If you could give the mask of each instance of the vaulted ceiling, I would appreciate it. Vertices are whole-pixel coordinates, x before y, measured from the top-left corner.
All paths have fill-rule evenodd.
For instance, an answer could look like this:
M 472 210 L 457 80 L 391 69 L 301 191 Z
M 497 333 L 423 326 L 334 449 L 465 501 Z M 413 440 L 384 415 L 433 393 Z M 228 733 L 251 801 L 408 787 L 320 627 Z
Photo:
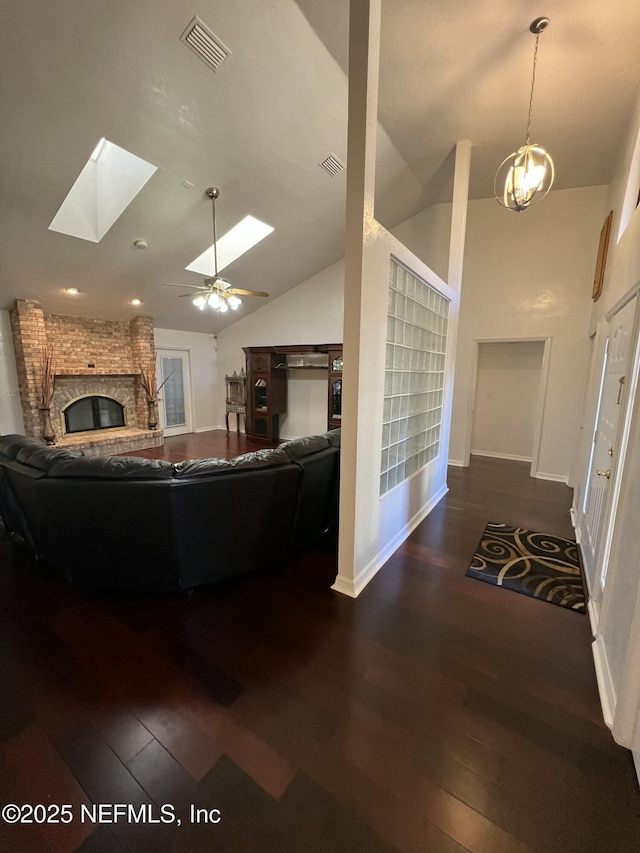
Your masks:
M 213 333 L 265 303 L 247 298 L 237 314 L 201 313 L 162 282 L 200 284 L 202 277 L 183 269 L 211 243 L 211 215 L 204 189 L 219 185 L 218 230 L 221 235 L 248 213 L 276 227 L 273 233 L 223 272 L 238 287 L 268 291 L 272 300 L 342 256 L 345 194 L 344 174 L 331 177 L 317 165 L 332 152 L 346 162 L 348 3 L 341 0 L 129 0 L 89 3 L 80 0 L 24 0 L 5 4 L 2 31 L 2 127 L 0 308 L 9 308 L 16 297 L 37 299 L 50 311 L 124 320 L 139 311 L 152 315 L 156 326 Z M 468 0 L 383 0 L 376 214 L 388 228 L 445 197 L 450 183 L 450 153 L 458 138 L 473 142 L 471 197 L 490 197 L 497 164 L 524 141 L 534 40 L 527 27 L 535 16 L 547 14 L 552 24 L 541 37 L 532 136 L 555 156 L 557 189 L 608 183 L 640 84 L 640 4 L 586 0 L 534 6 L 527 0 L 495 0 L 482 4 Z M 101 136 L 158 166 L 157 172 L 98 244 L 48 230 L 52 219 Z M 232 52 L 215 74 L 179 37 L 196 14 Z M 63 292 L 72 285 L 82 292 L 72 299 Z M 136 310 L 127 301 L 135 295 L 144 303 Z M 133 247 L 140 238 L 149 243 L 146 251 Z

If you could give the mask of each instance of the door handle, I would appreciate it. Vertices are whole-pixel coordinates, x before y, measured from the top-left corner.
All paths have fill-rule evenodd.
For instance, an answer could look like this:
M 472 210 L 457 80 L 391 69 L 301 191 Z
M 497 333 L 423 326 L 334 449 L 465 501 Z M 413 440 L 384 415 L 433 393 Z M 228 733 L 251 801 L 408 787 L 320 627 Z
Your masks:
M 598 476 L 603 476 L 609 479 L 611 471 L 609 470 L 603 471 L 605 470 L 597 470 L 597 472 L 596 472 Z

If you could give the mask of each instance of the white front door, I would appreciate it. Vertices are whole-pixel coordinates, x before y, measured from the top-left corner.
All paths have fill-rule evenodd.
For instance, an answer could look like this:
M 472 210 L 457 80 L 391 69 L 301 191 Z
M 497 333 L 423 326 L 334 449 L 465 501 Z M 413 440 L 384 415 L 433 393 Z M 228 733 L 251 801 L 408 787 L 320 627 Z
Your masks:
M 584 534 L 582 545 L 585 567 L 591 581 L 592 594 L 595 590 L 594 582 L 598 577 L 603 587 L 606 576 L 606 560 L 603 545 L 609 506 L 621 449 L 618 445 L 622 411 L 627 397 L 626 391 L 630 380 L 630 370 L 633 351 L 633 334 L 637 297 L 634 297 L 610 319 L 599 410 L 593 442 L 590 468 L 588 477 L 584 517 Z M 595 564 L 600 557 L 600 564 Z
M 189 356 L 188 351 L 165 349 L 158 349 L 157 354 L 157 365 L 158 385 L 164 383 L 159 393 L 158 402 L 160 425 L 163 429 L 165 436 L 179 435 L 192 432 Z

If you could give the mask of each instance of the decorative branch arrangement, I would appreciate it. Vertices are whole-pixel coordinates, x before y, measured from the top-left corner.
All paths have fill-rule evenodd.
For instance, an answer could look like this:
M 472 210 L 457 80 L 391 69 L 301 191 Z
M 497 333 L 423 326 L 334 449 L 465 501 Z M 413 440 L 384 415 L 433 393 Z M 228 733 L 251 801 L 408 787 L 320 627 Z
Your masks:
M 173 374 L 173 369 L 159 386 L 157 386 L 156 364 L 155 357 L 150 361 L 147 370 L 140 367 L 139 371 L 138 380 L 144 390 L 147 397 L 148 411 L 148 428 L 153 430 L 157 429 L 158 423 L 157 398 L 160 391 Z
M 43 347 L 41 363 L 41 399 L 40 408 L 45 409 L 50 409 L 53 401 L 55 386 L 55 369 L 53 359 L 53 348 L 48 345 Z
M 155 402 L 160 391 L 173 374 L 173 369 L 166 377 L 159 387 L 156 387 L 157 380 L 156 371 L 156 365 L 155 360 L 151 361 L 147 370 L 145 370 L 141 367 L 139 371 L 138 381 L 144 390 L 147 396 L 148 402 Z
M 43 430 L 42 436 L 44 441 L 49 445 L 56 444 L 56 436 L 51 419 L 50 412 L 53 401 L 55 386 L 55 369 L 53 359 L 53 348 L 48 345 L 43 347 L 41 363 L 41 381 L 40 386 L 41 394 L 40 409 L 42 414 Z

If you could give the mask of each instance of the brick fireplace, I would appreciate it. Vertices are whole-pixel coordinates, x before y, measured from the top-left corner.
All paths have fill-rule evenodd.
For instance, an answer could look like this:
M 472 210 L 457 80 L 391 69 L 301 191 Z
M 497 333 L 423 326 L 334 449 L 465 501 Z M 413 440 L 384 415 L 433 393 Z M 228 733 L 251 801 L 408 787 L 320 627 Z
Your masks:
M 42 439 L 43 424 L 40 400 L 41 364 L 44 347 L 52 347 L 55 375 L 55 388 L 51 413 L 51 421 L 58 445 L 83 449 L 87 455 L 105 455 L 158 446 L 164 442 L 162 430 L 148 430 L 148 408 L 145 394 L 138 381 L 141 366 L 146 369 L 155 357 L 152 319 L 145 316 L 137 316 L 130 321 L 110 321 L 45 313 L 38 302 L 17 300 L 11 315 L 11 321 L 26 435 Z M 67 433 L 63 411 L 73 401 L 87 397 L 106 398 L 116 401 L 124 409 L 124 426 L 80 432 Z

